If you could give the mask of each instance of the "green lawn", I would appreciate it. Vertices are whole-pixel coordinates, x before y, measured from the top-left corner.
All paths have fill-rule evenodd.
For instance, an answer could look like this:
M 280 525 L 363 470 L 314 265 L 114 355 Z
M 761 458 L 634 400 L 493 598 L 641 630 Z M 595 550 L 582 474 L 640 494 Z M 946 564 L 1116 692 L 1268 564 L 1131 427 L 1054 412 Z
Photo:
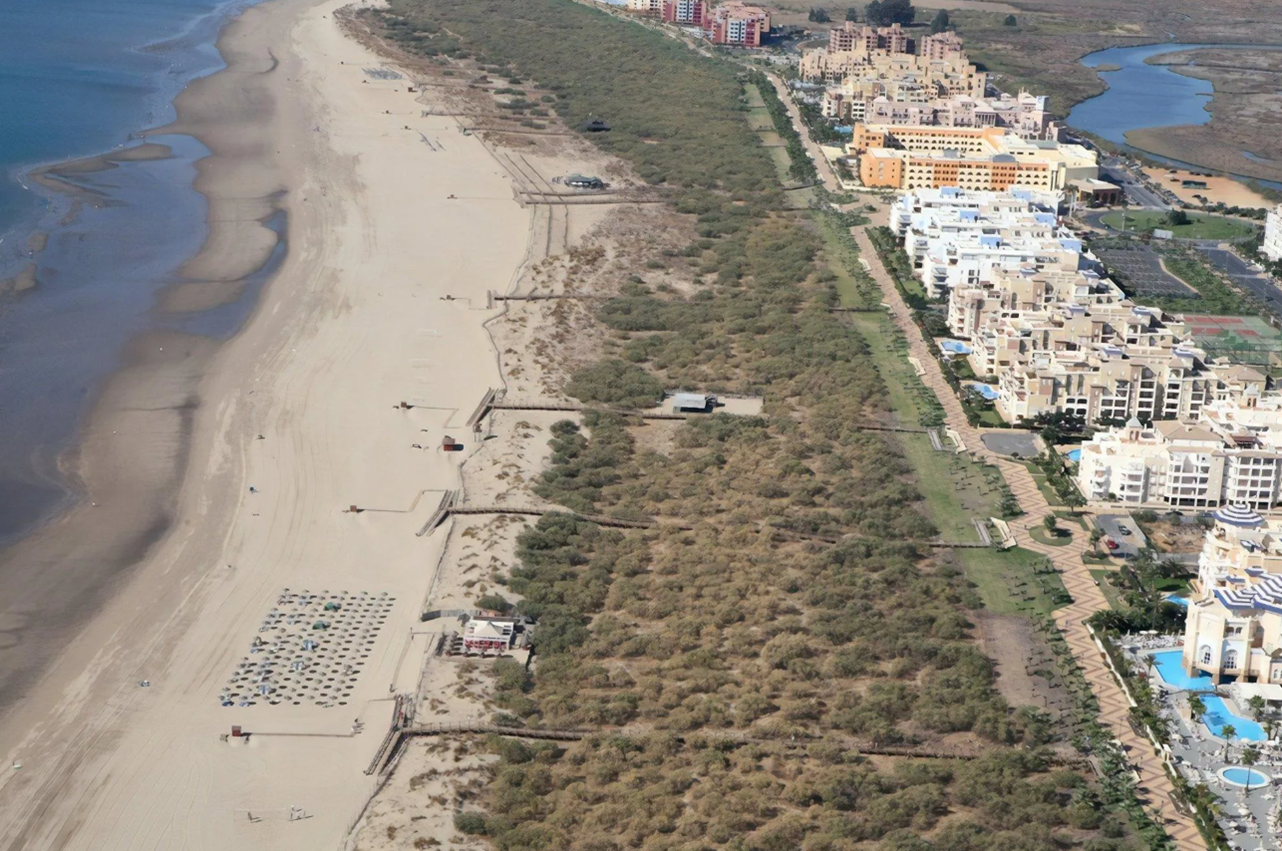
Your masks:
M 1032 476 L 1037 486 L 1042 493 L 1047 502 L 1052 508 L 1064 505 L 1058 494 L 1050 485 L 1044 472 L 1035 464 L 1026 460 L 1024 464 Z
M 1166 221 L 1165 212 L 1150 210 L 1114 211 L 1101 216 L 1101 222 L 1114 229 L 1135 232 L 1144 232 L 1155 228 L 1170 230 L 1177 238 L 1208 239 L 1229 239 L 1251 235 L 1255 229 L 1253 225 L 1219 216 L 1197 213 L 1188 213 L 1190 220 L 1189 224 L 1171 227 Z
M 1048 614 L 1071 602 L 1058 573 L 1048 568 L 1046 558 L 1032 551 L 1017 547 L 1004 552 L 993 550 L 970 550 L 958 551 L 968 579 L 972 582 L 986 609 L 999 614 L 1033 615 Z
M 1125 608 L 1120 599 L 1118 591 L 1111 581 L 1115 571 L 1106 569 L 1092 569 L 1090 574 L 1096 581 L 1111 609 L 1118 610 Z

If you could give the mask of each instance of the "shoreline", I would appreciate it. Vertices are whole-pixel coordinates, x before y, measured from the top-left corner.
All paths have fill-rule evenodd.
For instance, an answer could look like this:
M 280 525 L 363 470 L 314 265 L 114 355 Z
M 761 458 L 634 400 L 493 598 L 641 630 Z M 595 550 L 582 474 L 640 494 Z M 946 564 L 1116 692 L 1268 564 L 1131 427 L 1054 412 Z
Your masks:
M 388 688 L 412 687 L 423 642 L 406 633 L 431 585 L 442 536 L 422 540 L 414 534 L 434 507 L 433 490 L 457 486 L 461 458 L 434 451 L 446 429 L 499 379 L 483 322 L 486 291 L 505 288 L 527 253 L 530 212 L 516 203 L 509 176 L 450 118 L 425 115 L 402 81 L 367 78 L 361 68 L 387 64 L 341 34 L 331 14 L 341 0 L 275 0 L 247 10 L 219 38 L 230 67 L 189 90 L 207 103 L 211 151 L 219 148 L 212 122 L 243 123 L 226 137 L 228 160 L 206 162 L 200 176 L 230 215 L 219 244 L 246 249 L 228 264 L 206 252 L 194 267 L 217 288 L 235 282 L 248 257 L 264 250 L 263 211 L 285 211 L 290 251 L 244 328 L 226 345 L 175 332 L 139 343 L 137 373 L 119 376 L 97 407 L 120 417 L 123 430 L 97 415 L 80 460 L 91 501 L 41 539 L 77 540 L 96 564 L 105 560 L 102 542 L 65 528 L 123 511 L 132 521 L 133 556 L 98 606 L 84 606 L 83 628 L 50 670 L 0 722 L 0 744 L 23 767 L 0 780 L 0 841 L 11 847 L 127 848 L 144 832 L 162 847 L 327 847 L 359 812 L 369 793 L 363 771 L 389 718 Z M 370 643 L 368 667 L 334 709 L 301 704 L 220 707 L 217 696 L 278 594 L 286 587 L 389 594 L 395 602 L 386 632 Z M 103 481 L 145 473 L 153 482 L 169 476 L 168 498 L 140 507 L 131 499 L 94 500 Z M 218 741 L 233 722 L 260 733 L 245 748 Z M 398 412 L 395 402 L 407 396 L 437 405 Z M 273 739 L 262 732 L 304 731 L 320 739 Z M 291 823 L 283 814 L 296 803 L 314 817 Z M 356 516 L 343 511 L 350 503 L 385 510 Z M 196 122 L 184 117 L 173 126 L 190 133 Z M 164 390 L 160 411 L 144 397 Z M 243 94 L 254 83 L 262 86 L 260 99 Z M 261 827 L 244 813 L 265 813 Z
M 79 425 L 55 461 L 64 495 L 55 510 L 22 532 L 0 551 L 0 573 L 10 591 L 0 618 L 0 750 L 13 743 L 3 733 L 5 718 L 89 618 L 112 598 L 115 589 L 147 551 L 166 533 L 172 521 L 168 509 L 181 486 L 190 449 L 191 413 L 199 404 L 197 389 L 220 342 L 201 334 L 180 333 L 166 327 L 163 315 L 187 312 L 165 304 L 175 289 L 203 285 L 191 280 L 173 283 L 158 292 L 161 320 L 129 335 L 117 365 L 94 390 Z M 81 207 L 111 203 L 105 195 L 76 183 L 74 178 L 119 168 L 121 164 L 174 158 L 172 147 L 141 139 L 137 144 L 100 154 L 33 167 L 26 172 L 33 182 Z M 170 125 L 147 132 L 153 137 L 177 133 L 191 137 L 208 151 L 202 161 L 222 162 L 239 154 Z M 247 254 L 224 240 L 219 249 L 237 268 L 262 269 L 269 255 Z M 38 264 L 33 261 L 17 273 L 12 284 L 18 291 L 39 287 Z M 200 111 L 200 98 L 186 97 L 190 84 L 172 103 L 180 118 Z M 227 67 L 192 82 L 222 80 L 233 64 L 223 55 Z M 204 310 L 233 300 L 221 297 L 189 309 Z M 215 44 L 221 44 L 237 18 L 227 18 Z M 116 458 L 146 459 L 145 463 L 119 465 Z M 219 228 L 212 223 L 203 252 Z M 201 195 L 211 187 L 192 186 Z M 243 120 L 236 127 L 246 133 Z

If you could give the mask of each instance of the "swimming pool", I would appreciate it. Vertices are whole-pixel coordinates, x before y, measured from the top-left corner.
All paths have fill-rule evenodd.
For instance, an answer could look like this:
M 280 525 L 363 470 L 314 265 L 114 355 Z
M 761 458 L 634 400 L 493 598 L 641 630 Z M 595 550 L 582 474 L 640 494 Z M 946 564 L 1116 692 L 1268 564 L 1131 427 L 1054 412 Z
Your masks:
M 1175 593 L 1165 596 L 1165 601 L 1175 604 L 1187 609 L 1189 605 L 1187 597 Z
M 945 352 L 952 354 L 970 354 L 971 348 L 964 343 L 956 340 L 941 340 L 938 346 Z
M 1226 724 L 1234 727 L 1234 740 L 1257 741 L 1265 741 L 1267 737 L 1261 725 L 1252 720 L 1232 713 L 1222 699 L 1217 696 L 1208 694 L 1201 697 L 1207 709 L 1201 720 L 1215 736 L 1223 737 L 1222 729 Z
M 979 383 L 972 383 L 969 386 L 985 399 L 990 401 L 998 399 L 1000 394 L 998 390 L 990 385 Z
M 1177 689 L 1197 691 L 1211 691 L 1215 688 L 1210 675 L 1200 672 L 1191 678 L 1184 672 L 1182 664 L 1183 651 L 1178 649 L 1153 653 L 1154 664 L 1163 682 Z
M 1255 769 L 1250 769 L 1242 767 L 1231 767 L 1220 771 L 1220 778 L 1231 784 L 1244 787 L 1248 785 L 1252 787 L 1261 786 L 1270 782 L 1271 778 L 1267 775 Z
M 1078 448 L 1069 451 L 1066 454 L 1067 459 L 1071 462 L 1076 463 L 1080 461 L 1082 450 Z

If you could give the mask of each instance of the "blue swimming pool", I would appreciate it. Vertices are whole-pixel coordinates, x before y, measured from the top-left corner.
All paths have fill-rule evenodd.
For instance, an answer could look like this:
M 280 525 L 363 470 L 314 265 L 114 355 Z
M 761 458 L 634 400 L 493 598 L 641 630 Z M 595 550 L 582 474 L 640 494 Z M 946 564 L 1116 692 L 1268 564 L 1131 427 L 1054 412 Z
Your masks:
M 1080 461 L 1082 450 L 1078 448 L 1069 451 L 1066 454 L 1067 459 L 1071 462 L 1076 463 Z
M 1269 782 L 1271 778 L 1258 770 L 1241 767 L 1230 767 L 1220 772 L 1220 776 L 1226 781 L 1235 785 L 1256 787 L 1261 786 Z
M 971 348 L 964 343 L 956 340 L 942 340 L 939 344 L 940 348 L 945 352 L 952 354 L 970 354 Z
M 1214 686 L 1210 675 L 1200 672 L 1195 677 L 1190 677 L 1184 672 L 1182 664 L 1182 650 L 1176 649 L 1153 654 L 1154 666 L 1165 683 L 1177 689 L 1197 691 L 1212 691 Z
M 968 385 L 985 399 L 990 401 L 998 399 L 1000 394 L 998 390 L 990 385 L 979 383 Z
M 1165 596 L 1165 601 L 1178 605 L 1184 608 L 1188 608 L 1189 603 L 1188 598 L 1179 594 L 1172 593 Z
M 1223 736 L 1222 730 L 1225 725 L 1232 725 L 1235 731 L 1233 740 L 1258 741 L 1265 741 L 1267 737 L 1261 725 L 1250 719 L 1232 713 L 1222 699 L 1214 695 L 1204 695 L 1202 699 L 1206 706 L 1206 712 L 1201 720 L 1215 736 Z

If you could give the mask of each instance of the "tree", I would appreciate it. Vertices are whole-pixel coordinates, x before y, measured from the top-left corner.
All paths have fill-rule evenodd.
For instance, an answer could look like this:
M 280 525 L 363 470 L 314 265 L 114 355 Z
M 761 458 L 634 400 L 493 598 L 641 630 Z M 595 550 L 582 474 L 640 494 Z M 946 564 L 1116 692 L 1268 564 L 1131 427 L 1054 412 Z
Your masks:
M 1224 746 L 1223 757 L 1225 761 L 1229 761 L 1229 750 L 1233 739 L 1237 732 L 1235 726 L 1231 724 L 1226 724 L 1221 727 L 1220 735 L 1225 741 Z
M 1092 554 L 1097 557 L 1100 557 L 1099 544 L 1104 536 L 1104 531 L 1097 527 L 1092 529 L 1090 536 L 1090 543 L 1092 547 Z
M 1261 695 L 1254 695 L 1248 699 L 1247 704 L 1252 711 L 1254 720 L 1258 722 L 1262 720 L 1263 713 L 1266 707 L 1266 702 Z
M 911 4 L 911 0 L 874 0 L 865 7 L 865 20 L 868 24 L 879 27 L 891 25 L 897 23 L 904 25 L 911 24 L 915 18 L 916 10 Z
M 856 7 L 851 7 L 846 10 L 845 15 L 845 21 L 858 22 L 860 19 L 860 10 Z
M 1206 706 L 1200 695 L 1194 694 L 1188 698 L 1188 706 L 1191 720 L 1195 723 L 1200 722 L 1206 711 Z
M 930 25 L 930 34 L 937 34 L 946 31 L 949 27 L 950 22 L 948 12 L 944 9 L 940 9 L 933 18 Z
M 1017 26 L 1017 20 L 1015 14 L 1010 14 L 1005 18 L 1004 22 L 1004 26 L 1011 27 Z
M 1244 748 L 1240 758 L 1243 765 L 1247 767 L 1246 793 L 1249 793 L 1252 774 L 1251 768 L 1259 761 L 1261 754 L 1259 749 L 1253 745 Z
M 1168 211 L 1165 217 L 1166 223 L 1174 227 L 1190 224 L 1190 218 L 1185 210 L 1179 209 L 1173 209 Z
M 1057 519 L 1053 513 L 1049 513 L 1043 517 L 1043 525 L 1048 533 L 1053 537 L 1058 536 Z
M 831 18 L 827 10 L 821 7 L 813 7 L 809 10 L 808 19 L 810 22 L 823 23 L 831 22 Z

